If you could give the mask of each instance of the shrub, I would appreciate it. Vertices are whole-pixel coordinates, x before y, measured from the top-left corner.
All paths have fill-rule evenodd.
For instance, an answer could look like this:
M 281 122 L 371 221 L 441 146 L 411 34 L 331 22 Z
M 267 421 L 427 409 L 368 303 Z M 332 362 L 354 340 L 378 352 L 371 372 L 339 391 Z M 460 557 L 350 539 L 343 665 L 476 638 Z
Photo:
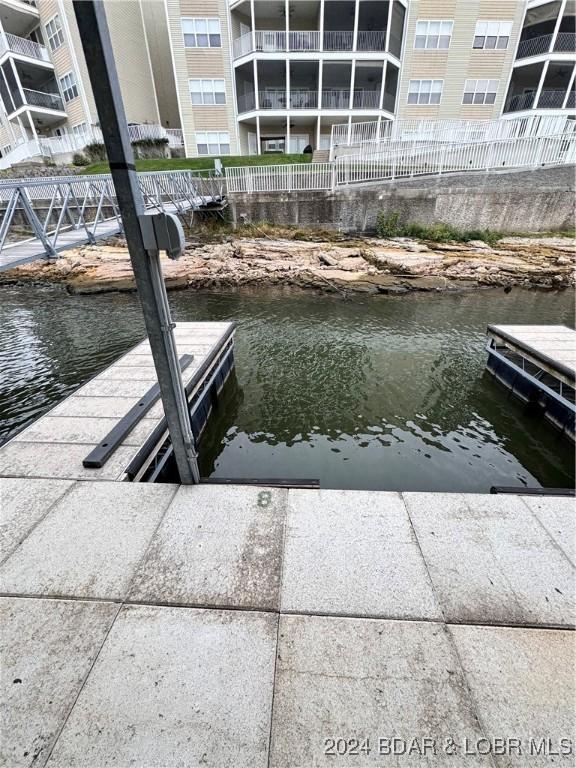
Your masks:
M 87 166 L 90 162 L 88 158 L 84 155 L 80 153 L 74 154 L 72 162 L 74 166 Z
M 88 158 L 90 162 L 104 161 L 107 159 L 105 147 L 104 143 L 98 142 L 93 142 L 85 146 L 84 151 Z
M 167 145 L 169 141 L 167 137 L 162 138 L 150 139 L 139 139 L 132 142 L 131 143 L 133 147 L 142 147 L 146 148 L 163 147 Z
M 393 212 L 387 215 L 383 212 L 379 212 L 377 218 L 376 229 L 379 237 L 386 238 L 396 237 L 400 235 L 401 229 L 399 222 L 400 215 L 396 212 Z

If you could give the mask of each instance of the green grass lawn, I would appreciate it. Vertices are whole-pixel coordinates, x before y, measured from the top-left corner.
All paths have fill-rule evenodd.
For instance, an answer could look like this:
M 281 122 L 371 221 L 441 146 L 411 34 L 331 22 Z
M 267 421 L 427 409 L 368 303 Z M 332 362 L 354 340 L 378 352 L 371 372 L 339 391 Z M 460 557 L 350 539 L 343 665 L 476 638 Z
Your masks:
M 137 171 L 201 170 L 214 170 L 214 157 L 196 157 L 194 158 L 164 158 L 158 159 L 136 160 Z M 257 156 L 220 156 L 223 167 L 257 165 L 278 165 L 283 164 L 306 163 L 311 161 L 312 154 L 268 154 Z M 87 166 L 82 172 L 88 174 L 109 173 L 108 162 L 98 162 Z

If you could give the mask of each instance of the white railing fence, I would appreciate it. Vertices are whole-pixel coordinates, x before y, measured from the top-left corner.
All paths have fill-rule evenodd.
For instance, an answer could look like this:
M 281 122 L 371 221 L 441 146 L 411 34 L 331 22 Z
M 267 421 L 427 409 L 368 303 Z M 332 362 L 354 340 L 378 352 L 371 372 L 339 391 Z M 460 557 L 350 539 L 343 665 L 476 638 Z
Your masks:
M 245 33 L 232 41 L 234 58 L 238 58 L 253 52 L 317 52 L 323 49 L 327 51 L 352 51 L 354 44 L 354 34 L 353 30 L 337 31 L 301 30 L 291 30 L 287 33 L 283 30 L 257 30 Z M 386 30 L 369 31 L 359 30 L 357 34 L 356 51 L 384 51 L 386 47 Z
M 333 190 L 340 186 L 421 176 L 443 175 L 447 173 L 485 171 L 575 163 L 576 157 L 576 133 L 572 131 L 558 135 L 536 136 L 457 144 L 416 144 L 391 151 L 343 156 L 329 163 L 235 167 L 225 169 L 228 193 L 285 192 L 300 190 Z
M 541 135 L 553 135 L 576 130 L 576 121 L 569 120 L 567 116 L 532 115 L 524 117 L 490 121 L 440 120 L 419 120 L 373 121 L 349 124 L 345 123 L 332 126 L 331 135 L 331 157 L 338 156 L 345 148 L 347 155 L 359 151 L 376 151 L 387 148 L 392 143 L 412 142 L 429 143 L 464 143 Z
M 82 133 L 70 133 L 54 137 L 45 137 L 39 136 L 38 139 L 24 140 L 4 156 L 0 158 L 0 170 L 6 169 L 20 162 L 40 157 L 52 160 L 62 155 L 80 152 L 88 145 L 92 143 L 103 143 L 103 137 L 100 128 L 96 126 L 92 126 Z M 183 147 L 183 132 L 179 129 L 166 129 L 162 126 L 150 124 L 134 124 L 128 126 L 128 130 L 130 141 L 168 139 L 168 147 L 173 148 Z

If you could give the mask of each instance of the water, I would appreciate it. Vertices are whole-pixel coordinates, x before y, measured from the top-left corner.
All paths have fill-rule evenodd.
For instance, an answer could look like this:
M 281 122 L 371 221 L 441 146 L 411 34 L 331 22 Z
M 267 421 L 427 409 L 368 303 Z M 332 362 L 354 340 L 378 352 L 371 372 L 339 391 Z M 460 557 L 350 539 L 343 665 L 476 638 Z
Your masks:
M 301 293 L 199 294 L 186 291 L 169 295 L 176 321 L 236 319 L 236 381 L 226 388 L 224 405 L 203 442 L 203 473 L 221 477 L 318 478 L 324 487 L 406 490 L 456 490 L 486 492 L 491 485 L 568 487 L 574 483 L 573 454 L 570 444 L 539 418 L 533 418 L 485 373 L 485 330 L 488 323 L 572 323 L 573 305 L 571 294 L 497 290 L 481 292 L 342 299 Z M 5 439 L 56 403 L 143 338 L 143 324 L 135 295 L 70 296 L 57 289 L 5 287 L 0 290 L 0 439 Z

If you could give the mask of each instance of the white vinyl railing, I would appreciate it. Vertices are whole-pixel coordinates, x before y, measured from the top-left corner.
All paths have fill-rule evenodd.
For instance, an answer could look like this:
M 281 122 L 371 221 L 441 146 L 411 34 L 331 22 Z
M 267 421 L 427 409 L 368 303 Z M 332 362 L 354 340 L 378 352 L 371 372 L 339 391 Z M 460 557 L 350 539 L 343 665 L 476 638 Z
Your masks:
M 82 151 L 89 143 L 103 143 L 102 131 L 97 127 L 93 126 L 85 132 L 78 134 L 71 133 L 54 137 L 45 137 L 39 136 L 37 140 L 24 140 L 4 156 L 0 158 L 0 170 L 8 168 L 20 162 L 38 157 L 45 158 L 52 160 L 58 156 Z M 135 124 L 128 126 L 128 133 L 131 142 L 149 139 L 168 139 L 168 146 L 172 148 L 183 147 L 183 134 L 181 129 L 166 129 L 162 126 L 150 124 Z
M 349 124 L 345 123 L 332 126 L 331 135 L 331 151 L 333 155 L 347 151 L 348 155 L 360 151 L 377 151 L 378 147 L 385 148 L 395 142 L 464 143 L 539 135 L 555 135 L 576 130 L 576 122 L 565 116 L 530 115 L 530 116 L 490 121 L 440 120 L 422 120 L 372 121 Z
M 250 31 L 233 40 L 233 49 L 234 59 L 255 52 L 317 52 L 323 49 L 327 51 L 352 51 L 354 46 L 354 31 L 327 31 L 323 33 L 318 30 L 292 30 L 287 33 L 283 30 L 255 30 L 254 34 Z M 381 30 L 371 31 L 358 30 L 357 36 L 356 51 L 384 51 L 386 47 L 386 31 Z
M 10 33 L 0 33 L 0 56 L 6 51 L 10 51 L 27 57 L 49 62 L 50 60 L 47 50 L 44 46 L 25 38 L 19 37 Z
M 447 173 L 484 171 L 574 163 L 576 159 L 576 133 L 572 132 L 564 134 L 549 136 L 539 136 L 437 146 L 433 144 L 417 145 L 389 152 L 343 156 L 330 163 L 315 163 L 288 165 L 235 167 L 225 169 L 228 193 L 281 192 L 299 190 L 333 190 L 339 186 L 422 176 L 442 175 Z

